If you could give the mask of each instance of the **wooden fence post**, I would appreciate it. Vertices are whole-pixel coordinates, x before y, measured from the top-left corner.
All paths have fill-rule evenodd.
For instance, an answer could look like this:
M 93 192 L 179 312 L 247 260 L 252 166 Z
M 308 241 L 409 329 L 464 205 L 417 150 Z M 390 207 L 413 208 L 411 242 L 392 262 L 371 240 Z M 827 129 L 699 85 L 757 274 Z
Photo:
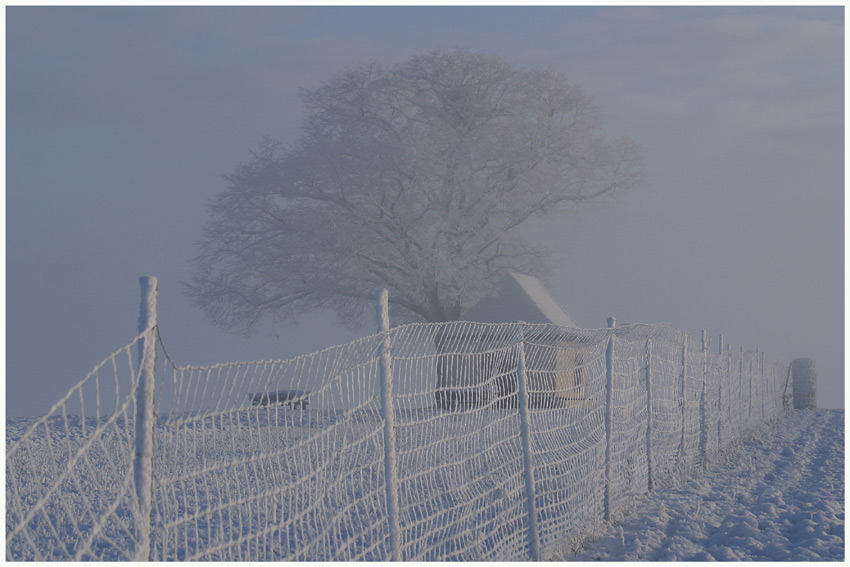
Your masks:
M 737 415 L 738 422 L 740 426 L 743 411 L 743 396 L 744 388 L 743 383 L 744 361 L 744 351 L 743 347 L 740 347 L 739 374 L 739 405 Z
M 729 417 L 729 421 L 727 423 L 727 431 L 731 423 L 731 417 L 733 413 L 732 400 L 732 393 L 733 389 L 732 382 L 732 352 L 731 345 L 727 343 L 726 347 L 727 363 L 727 382 L 729 391 L 727 395 L 727 404 Z
M 138 546 L 135 552 L 136 561 L 151 561 L 151 534 L 153 479 L 153 441 L 155 420 L 154 415 L 156 364 L 156 336 L 158 279 L 152 276 L 140 277 L 141 293 L 140 313 L 138 322 L 140 334 L 144 334 L 139 343 L 139 377 L 135 393 L 136 406 L 135 427 L 134 480 L 139 507 Z
M 614 372 L 614 356 L 615 336 L 612 331 L 609 335 L 606 350 L 606 386 L 605 395 L 606 399 L 605 414 L 606 450 L 605 451 L 605 465 L 604 472 L 605 478 L 603 508 L 605 521 L 609 521 L 611 516 L 611 464 L 613 421 L 613 394 Z M 613 316 L 608 318 L 608 328 L 613 330 L 616 326 L 616 320 Z
M 724 416 L 723 403 L 723 383 L 728 380 L 728 374 L 727 376 L 719 366 L 718 377 L 718 399 L 717 403 L 718 413 L 717 436 L 717 446 L 719 449 L 722 445 L 721 425 L 724 418 L 728 420 L 728 417 Z M 724 356 L 724 344 L 723 335 L 719 334 L 718 349 L 719 356 L 718 361 L 718 365 L 722 365 Z
M 707 331 L 702 329 L 702 381 L 700 397 L 700 420 L 699 456 L 702 463 L 706 462 L 708 437 L 707 425 L 706 406 L 707 402 L 706 397 L 706 388 L 708 365 L 708 352 Z
M 689 335 L 685 334 L 682 349 L 682 370 L 680 376 L 680 389 L 681 417 L 681 435 L 677 465 L 680 471 L 684 461 L 685 443 L 686 406 L 686 386 L 688 358 L 688 351 Z
M 530 435 L 529 397 L 524 344 L 524 330 L 522 322 L 517 322 L 519 339 L 516 345 L 518 400 L 518 406 L 520 422 L 520 434 L 523 456 L 526 499 L 526 510 L 528 522 L 528 537 L 530 560 L 535 561 L 540 561 L 540 546 L 537 522 L 537 512 L 534 474 Z
M 747 413 L 747 416 L 751 422 L 753 418 L 753 375 L 755 372 L 755 367 L 753 364 L 753 358 L 754 357 L 750 356 L 750 402 L 749 409 Z M 750 425 L 749 423 L 746 425 Z
M 653 420 L 652 405 L 653 401 L 652 380 L 652 342 L 651 337 L 646 340 L 646 374 L 645 378 L 647 398 L 647 419 L 646 442 L 647 472 L 647 485 L 648 491 L 652 491 L 653 487 L 652 440 L 652 424 Z
M 391 342 L 388 309 L 388 293 L 386 289 L 380 289 L 376 292 L 376 307 L 379 333 L 383 334 L 379 348 L 380 366 L 381 402 L 382 417 L 384 422 L 383 432 L 384 446 L 384 468 L 386 500 L 390 537 L 390 547 L 391 561 L 402 561 L 397 463 L 394 420 L 393 376 L 391 354 Z
M 761 408 L 762 422 L 764 422 L 766 417 L 766 404 L 769 396 L 767 384 L 764 374 L 764 360 L 765 356 L 763 351 L 759 351 L 758 365 L 759 369 L 759 381 L 761 393 L 760 397 L 761 399 L 759 404 Z

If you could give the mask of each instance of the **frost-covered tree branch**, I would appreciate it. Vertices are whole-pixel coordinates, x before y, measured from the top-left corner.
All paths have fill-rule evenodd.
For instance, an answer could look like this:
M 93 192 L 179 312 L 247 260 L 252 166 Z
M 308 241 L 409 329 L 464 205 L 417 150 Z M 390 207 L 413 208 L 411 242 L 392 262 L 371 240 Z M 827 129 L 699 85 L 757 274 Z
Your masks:
M 395 320 L 451 321 L 482 296 L 508 269 L 539 274 L 546 256 L 520 238 L 517 230 L 531 221 L 564 212 L 614 190 L 635 185 L 642 167 L 636 146 L 628 140 L 604 141 L 591 99 L 557 71 L 520 69 L 501 58 L 463 50 L 434 50 L 387 69 L 371 63 L 345 72 L 318 87 L 303 93 L 307 114 L 301 137 L 291 147 L 266 139 L 244 164 L 224 177 L 229 187 L 210 204 L 210 215 L 188 292 L 213 321 L 248 333 L 262 317 L 285 320 L 314 309 L 332 309 L 346 322 L 356 324 L 377 287 L 388 287 Z

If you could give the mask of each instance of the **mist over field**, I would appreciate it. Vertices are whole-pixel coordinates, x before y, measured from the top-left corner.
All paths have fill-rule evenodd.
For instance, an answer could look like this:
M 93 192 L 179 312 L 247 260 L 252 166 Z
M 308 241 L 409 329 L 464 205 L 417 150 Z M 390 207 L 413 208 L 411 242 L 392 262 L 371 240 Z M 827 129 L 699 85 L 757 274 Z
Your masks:
M 523 68 L 549 68 L 562 73 L 592 97 L 605 137 L 631 137 L 640 147 L 645 173 L 643 183 L 529 231 L 528 236 L 556 251 L 547 283 L 553 295 L 582 327 L 601 328 L 609 315 L 623 322 L 670 322 L 698 337 L 702 329 L 738 348 L 763 351 L 784 361 L 811 356 L 817 363 L 819 406 L 840 409 L 844 401 L 843 261 L 844 20 L 842 7 L 279 7 L 223 8 L 8 7 L 7 11 L 6 346 L 6 415 L 39 416 L 100 361 L 136 336 L 139 301 L 138 277 L 149 273 L 160 279 L 160 330 L 172 357 L 185 364 L 294 357 L 375 332 L 371 317 L 353 332 L 325 311 L 301 316 L 299 326 L 263 324 L 250 339 L 213 325 L 184 293 L 208 216 L 207 203 L 227 188 L 222 176 L 246 161 L 264 135 L 294 143 L 305 115 L 299 93 L 365 61 L 390 66 L 437 47 L 460 47 L 495 55 Z

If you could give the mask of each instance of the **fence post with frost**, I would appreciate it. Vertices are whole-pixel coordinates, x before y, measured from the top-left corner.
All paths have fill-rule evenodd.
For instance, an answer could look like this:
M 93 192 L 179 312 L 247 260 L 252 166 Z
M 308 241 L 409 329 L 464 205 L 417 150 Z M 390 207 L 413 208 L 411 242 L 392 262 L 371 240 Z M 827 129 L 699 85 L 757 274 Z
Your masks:
M 726 399 L 727 407 L 727 413 L 726 424 L 727 436 L 732 437 L 729 434 L 732 422 L 732 416 L 734 411 L 732 401 L 733 388 L 732 381 L 732 353 L 731 346 L 728 342 L 725 344 L 726 364 L 726 375 L 727 395 Z
M 733 389 L 732 382 L 732 369 L 731 348 L 728 342 L 724 342 L 724 356 L 722 363 L 724 366 L 724 380 L 725 402 L 724 427 L 726 438 L 730 439 L 733 435 L 730 435 L 733 409 L 732 400 Z
M 792 366 L 793 362 L 788 365 L 786 377 L 782 391 L 782 400 L 783 408 L 786 412 L 791 406 L 791 398 L 788 393 L 788 388 L 790 383 Z
M 707 331 L 702 329 L 702 381 L 699 406 L 700 410 L 700 415 L 699 419 L 700 427 L 699 450 L 699 459 L 704 463 L 706 459 L 708 438 L 706 412 L 706 388 L 708 365 Z
M 390 329 L 388 310 L 388 290 L 379 288 L 376 292 L 376 308 L 379 331 L 382 335 L 379 351 L 379 358 L 381 393 L 381 407 L 383 423 L 384 455 L 384 469 L 387 511 L 390 534 L 390 552 L 392 561 L 401 561 L 401 540 L 396 447 L 395 438 L 394 415 L 393 376 L 392 370 Z
M 606 446 L 605 451 L 604 484 L 604 497 L 603 504 L 604 520 L 609 522 L 611 514 L 611 464 L 613 421 L 613 394 L 614 372 L 614 353 L 615 337 L 613 331 L 609 333 L 606 354 L 605 427 Z M 608 317 L 608 329 L 614 329 L 616 325 L 616 319 L 613 317 Z
M 645 379 L 647 399 L 646 403 L 647 407 L 646 451 L 647 465 L 647 485 L 648 491 L 652 491 L 653 487 L 652 438 L 652 433 L 653 413 L 652 408 L 653 402 L 652 379 L 652 341 L 651 337 L 646 340 L 646 372 Z
M 758 363 L 759 371 L 760 397 L 761 398 L 760 402 L 762 423 L 766 418 L 766 405 L 769 393 L 764 373 L 764 362 L 765 356 L 763 351 L 759 351 L 759 356 Z
M 152 276 L 140 277 L 141 299 L 139 322 L 139 333 L 144 335 L 139 342 L 139 377 L 135 395 L 136 404 L 135 431 L 134 478 L 139 510 L 138 540 L 135 555 L 136 560 L 150 561 L 151 551 L 152 486 L 153 478 L 153 453 L 156 347 L 157 303 L 158 279 Z
M 753 395 L 754 391 L 753 388 L 754 366 L 754 358 L 750 355 L 749 374 L 749 394 L 748 417 L 748 426 L 751 426 L 752 414 Z
M 520 423 L 520 434 L 523 454 L 524 472 L 528 525 L 528 535 L 530 559 L 535 562 L 540 560 L 540 552 L 539 535 L 537 525 L 537 515 L 534 473 L 532 457 L 530 433 L 529 398 L 525 356 L 523 323 L 517 322 L 519 329 L 519 339 L 516 345 L 518 400 Z
M 718 381 L 718 389 L 717 412 L 718 416 L 717 429 L 717 446 L 719 449 L 722 445 L 721 425 L 726 416 L 724 415 L 723 402 L 723 385 L 727 375 L 720 370 L 716 373 Z M 718 344 L 719 344 L 718 349 L 719 356 L 718 361 L 718 369 L 722 368 L 724 352 L 724 344 L 723 335 L 720 333 Z
M 681 406 L 681 434 L 677 465 L 680 471 L 684 461 L 685 445 L 686 407 L 686 386 L 688 358 L 688 348 L 689 336 L 685 333 L 682 349 L 682 370 L 680 376 L 680 383 L 679 402 Z
M 743 402 L 744 388 L 743 384 L 744 362 L 744 351 L 743 347 L 740 347 L 739 374 L 739 405 L 737 415 L 737 423 L 738 425 L 736 435 L 742 428 L 743 412 L 744 406 Z

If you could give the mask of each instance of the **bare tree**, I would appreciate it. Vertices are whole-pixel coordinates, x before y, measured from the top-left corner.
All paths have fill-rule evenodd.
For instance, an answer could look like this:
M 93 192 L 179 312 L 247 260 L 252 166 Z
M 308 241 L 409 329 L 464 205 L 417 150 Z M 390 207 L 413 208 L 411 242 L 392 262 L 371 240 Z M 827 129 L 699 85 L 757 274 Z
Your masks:
M 642 167 L 635 145 L 623 139 L 610 144 L 602 136 L 591 99 L 557 71 L 521 69 L 498 57 L 464 50 L 434 50 L 387 69 L 373 64 L 347 71 L 303 95 L 308 112 L 300 139 L 290 147 L 266 139 L 247 162 L 225 177 L 230 188 L 215 198 L 188 293 L 215 323 L 248 333 L 263 316 L 285 320 L 314 309 L 332 309 L 344 322 L 356 325 L 378 286 L 389 288 L 394 320 L 454 321 L 509 269 L 539 275 L 547 255 L 521 238 L 517 229 L 536 219 L 563 212 L 617 188 L 633 186 Z

